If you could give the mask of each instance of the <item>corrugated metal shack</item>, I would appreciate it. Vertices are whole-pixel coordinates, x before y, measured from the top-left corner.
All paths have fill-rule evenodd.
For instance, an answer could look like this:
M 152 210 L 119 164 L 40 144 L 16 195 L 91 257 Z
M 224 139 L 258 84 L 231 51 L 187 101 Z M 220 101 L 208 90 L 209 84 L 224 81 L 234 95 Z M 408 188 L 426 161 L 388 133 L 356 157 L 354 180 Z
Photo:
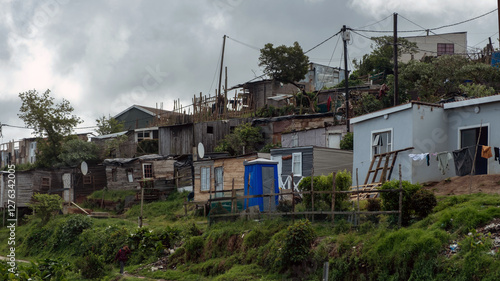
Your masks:
M 163 191 L 169 190 L 174 188 L 174 163 L 177 161 L 171 157 L 154 154 L 131 158 L 123 158 L 105 159 L 103 163 L 106 167 L 106 174 L 108 185 L 108 189 L 113 190 L 124 190 L 139 189 L 143 180 L 150 180 L 153 184 L 148 186 L 155 189 Z

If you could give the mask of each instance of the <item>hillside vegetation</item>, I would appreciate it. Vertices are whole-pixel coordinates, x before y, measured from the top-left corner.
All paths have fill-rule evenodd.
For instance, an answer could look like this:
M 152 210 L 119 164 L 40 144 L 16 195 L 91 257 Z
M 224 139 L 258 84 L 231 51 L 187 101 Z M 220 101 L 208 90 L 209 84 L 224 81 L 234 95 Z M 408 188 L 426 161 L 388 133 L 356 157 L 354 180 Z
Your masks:
M 137 228 L 138 205 L 127 211 L 124 218 L 95 219 L 80 215 L 59 215 L 52 218 L 44 225 L 40 219 L 32 218 L 16 229 L 16 259 L 24 258 L 37 263 L 19 265 L 21 277 L 8 276 L 6 262 L 0 263 L 0 280 L 28 280 L 29 276 L 38 276 L 38 280 L 137 280 L 130 275 L 145 276 L 151 279 L 178 280 L 281 280 L 285 279 L 308 280 L 321 280 L 324 262 L 329 262 L 329 280 L 500 280 L 500 257 L 496 249 L 496 230 L 494 226 L 484 227 L 500 216 L 500 195 L 478 194 L 442 197 L 430 215 L 423 219 L 410 215 L 408 226 L 397 230 L 389 216 L 365 217 L 356 228 L 338 216 L 333 227 L 329 218 L 324 221 L 317 219 L 312 223 L 304 218 L 298 218 L 294 221 L 286 217 L 272 219 L 246 220 L 241 219 L 231 222 L 219 222 L 208 226 L 205 218 L 191 215 L 185 218 L 182 203 L 186 194 L 177 194 L 164 201 L 144 204 L 145 227 Z M 114 258 L 115 253 L 124 244 L 128 244 L 132 250 L 126 269 L 129 275 L 120 276 Z M 6 241 L 9 234 L 5 228 L 0 233 L 0 241 Z M 7 253 L 7 243 L 1 243 L 0 250 Z

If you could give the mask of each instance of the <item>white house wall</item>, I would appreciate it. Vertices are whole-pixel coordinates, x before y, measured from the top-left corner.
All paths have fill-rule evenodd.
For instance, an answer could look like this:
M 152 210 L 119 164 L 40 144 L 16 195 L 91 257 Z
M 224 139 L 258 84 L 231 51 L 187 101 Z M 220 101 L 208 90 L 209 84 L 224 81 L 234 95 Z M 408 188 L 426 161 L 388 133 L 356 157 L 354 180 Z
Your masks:
M 429 181 L 436 181 L 455 176 L 454 167 L 451 162 L 449 168 L 444 175 L 438 170 L 438 163 L 435 156 L 430 155 L 429 167 L 425 161 L 421 162 L 410 161 L 408 154 L 429 153 L 443 152 L 448 150 L 448 142 L 450 138 L 447 130 L 447 126 L 443 108 L 418 104 L 414 104 L 412 109 L 413 113 L 413 145 L 414 149 L 399 154 L 398 157 L 402 161 L 408 162 L 407 166 L 411 166 L 411 183 L 421 183 Z
M 353 124 L 354 142 L 353 173 L 356 173 L 356 167 L 358 170 L 359 180 L 359 184 L 363 184 L 365 180 L 367 173 L 371 163 L 371 152 L 372 148 L 371 139 L 372 132 L 376 131 L 380 131 L 391 128 L 393 137 L 392 150 L 397 150 L 406 148 L 412 146 L 413 133 L 412 110 L 404 110 L 387 114 L 387 119 L 382 116 L 376 117 L 371 119 L 367 122 L 361 122 Z M 403 158 L 408 158 L 407 154 L 399 153 L 395 164 L 391 179 L 397 179 L 399 171 L 399 164 L 402 164 L 402 174 L 403 180 L 410 180 L 411 174 L 411 163 L 408 161 L 402 161 Z M 354 179 L 352 184 L 355 185 Z
M 449 147 L 453 149 L 459 149 L 459 128 L 466 127 L 479 127 L 481 124 L 489 126 L 488 131 L 488 145 L 494 147 L 500 147 L 500 124 L 499 120 L 500 106 L 500 102 L 495 102 L 497 103 L 478 104 L 479 112 L 475 114 L 475 109 L 476 105 L 455 108 L 445 109 L 448 119 L 448 125 Z M 488 174 L 500 174 L 500 164 L 492 157 L 488 159 Z M 453 171 L 453 176 L 455 175 Z

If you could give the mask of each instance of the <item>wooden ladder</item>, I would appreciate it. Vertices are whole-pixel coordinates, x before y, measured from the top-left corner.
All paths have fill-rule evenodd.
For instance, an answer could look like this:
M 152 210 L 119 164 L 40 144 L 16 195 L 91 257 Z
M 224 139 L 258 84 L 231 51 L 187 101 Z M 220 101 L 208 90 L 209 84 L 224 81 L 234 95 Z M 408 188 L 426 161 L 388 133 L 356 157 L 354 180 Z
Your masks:
M 409 147 L 407 148 L 393 151 L 374 155 L 365 180 L 364 185 L 367 185 L 370 179 L 370 175 L 373 174 L 372 181 L 371 179 L 371 184 L 379 184 L 377 183 L 383 184 L 385 181 L 390 180 L 391 176 L 397 157 L 397 153 L 404 151 L 414 149 L 414 147 Z M 379 171 L 381 171 L 380 179 L 378 181 L 377 178 Z M 375 163 L 377 163 L 375 169 L 374 167 Z M 390 161 L 390 166 L 388 165 Z

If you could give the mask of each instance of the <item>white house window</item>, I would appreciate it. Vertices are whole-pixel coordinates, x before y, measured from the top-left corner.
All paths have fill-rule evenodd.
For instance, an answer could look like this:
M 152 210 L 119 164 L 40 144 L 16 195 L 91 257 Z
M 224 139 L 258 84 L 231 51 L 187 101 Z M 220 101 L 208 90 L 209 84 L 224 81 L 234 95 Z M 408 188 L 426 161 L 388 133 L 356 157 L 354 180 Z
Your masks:
M 200 183 L 201 191 L 209 191 L 210 189 L 210 167 L 201 167 L 200 176 Z
M 383 132 L 373 133 L 372 136 L 372 155 L 374 155 L 388 152 L 392 151 L 392 142 L 391 131 L 385 131 Z
M 302 176 L 302 153 L 300 152 L 296 153 L 293 153 L 292 156 L 292 171 L 294 176 Z
M 143 172 L 143 177 L 144 179 L 148 179 L 153 178 L 153 167 L 152 163 L 144 163 L 142 164 Z
M 328 147 L 331 148 L 335 148 L 339 149 L 340 148 L 341 134 L 337 133 L 329 133 L 328 136 Z

